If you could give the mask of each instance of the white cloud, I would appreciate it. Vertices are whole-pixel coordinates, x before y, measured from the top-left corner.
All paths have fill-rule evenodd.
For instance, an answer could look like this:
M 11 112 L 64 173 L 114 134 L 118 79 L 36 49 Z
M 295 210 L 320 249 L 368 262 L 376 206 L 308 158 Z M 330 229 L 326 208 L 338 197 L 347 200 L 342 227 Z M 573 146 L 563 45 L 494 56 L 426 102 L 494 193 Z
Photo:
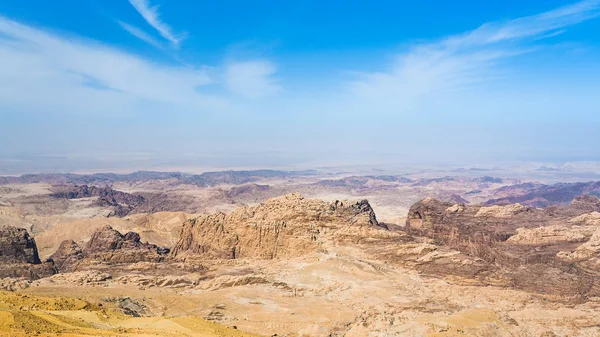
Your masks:
M 132 35 L 149 44 L 157 48 L 158 49 L 163 49 L 163 46 L 154 38 L 144 31 L 136 27 L 121 21 L 116 21 L 123 29 Z
M 200 112 L 204 109 L 211 110 L 220 107 L 227 106 L 227 102 L 218 96 L 202 94 L 198 89 L 213 82 L 204 70 L 185 67 L 159 65 L 122 51 L 91 41 L 58 36 L 0 17 L 0 85 L 3 89 L 0 93 L 0 106 L 3 111 L 17 111 L 86 114 L 123 114 L 144 112 L 147 107 L 168 106 L 167 111 L 175 111 L 179 108 L 184 107 Z
M 487 23 L 472 31 L 459 35 L 453 36 L 431 43 L 415 45 L 406 52 L 396 55 L 394 61 L 386 71 L 360 73 L 358 80 L 351 82 L 352 93 L 360 97 L 376 101 L 388 107 L 411 106 L 426 96 L 443 92 L 459 90 L 466 87 L 471 88 L 475 85 L 501 76 L 496 67 L 500 62 L 537 49 L 535 41 L 563 33 L 567 27 L 600 16 L 600 0 L 590 0 L 577 3 L 536 15 L 505 21 Z
M 233 62 L 226 65 L 225 74 L 225 80 L 226 84 L 231 91 L 247 98 L 254 99 L 258 99 L 271 96 L 282 90 L 273 76 L 276 70 L 275 66 L 271 62 L 264 60 L 256 60 L 254 61 Z
M 158 13 L 159 6 L 151 6 L 148 0 L 128 0 L 131 4 L 147 22 L 151 26 L 158 31 L 161 36 L 172 43 L 173 46 L 177 48 L 180 44 L 184 36 L 175 34 L 170 26 L 161 20 L 159 12 Z

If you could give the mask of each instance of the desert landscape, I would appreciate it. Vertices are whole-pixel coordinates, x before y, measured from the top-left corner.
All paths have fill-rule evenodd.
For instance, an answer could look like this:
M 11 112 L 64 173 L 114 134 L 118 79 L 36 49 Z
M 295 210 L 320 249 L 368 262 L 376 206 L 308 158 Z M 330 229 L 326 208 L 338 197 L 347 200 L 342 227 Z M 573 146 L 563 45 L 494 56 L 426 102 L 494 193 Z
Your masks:
M 0 314 L 3 318 L 0 335 L 15 336 L 489 336 L 597 336 L 600 332 L 600 198 L 600 183 L 538 183 L 473 174 L 433 178 L 427 175 L 363 175 L 318 171 L 251 170 L 210 172 L 199 174 L 140 172 L 128 174 L 36 174 L 0 177 L 0 288 Z
M 74 1 L 42 1 L 0 0 L 0 337 L 600 337 L 600 0 L 506 1 L 347 1 L 343 0 L 261 1 L 78 0 Z

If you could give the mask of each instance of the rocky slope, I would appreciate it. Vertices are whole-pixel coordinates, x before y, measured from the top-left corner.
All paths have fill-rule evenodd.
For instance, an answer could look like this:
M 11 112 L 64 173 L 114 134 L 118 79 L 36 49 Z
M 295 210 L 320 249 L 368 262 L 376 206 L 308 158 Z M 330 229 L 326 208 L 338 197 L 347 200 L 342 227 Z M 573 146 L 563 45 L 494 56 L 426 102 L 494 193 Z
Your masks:
M 568 206 L 545 209 L 537 209 L 517 204 L 501 206 L 469 206 L 462 204 L 445 203 L 429 198 L 417 203 L 411 207 L 406 223 L 407 233 L 430 238 L 437 244 L 445 246 L 484 260 L 488 273 L 484 275 L 484 282 L 495 283 L 500 278 L 505 285 L 536 292 L 576 298 L 584 298 L 600 295 L 600 285 L 597 276 L 600 269 L 595 261 L 595 234 L 599 227 L 593 223 L 594 213 L 588 213 L 595 203 L 588 197 L 581 197 Z M 496 278 L 492 281 L 491 274 Z
M 266 178 L 283 178 L 307 176 L 311 176 L 316 175 L 316 171 L 309 170 L 303 171 L 291 171 L 269 170 L 253 170 L 249 171 L 245 170 L 241 171 L 237 171 L 229 170 L 230 171 L 209 172 L 205 172 L 201 174 L 187 177 L 183 180 L 183 183 L 192 184 L 203 187 L 213 186 L 222 184 L 233 185 L 237 185 L 244 184 L 260 180 Z
M 100 187 L 84 185 L 77 185 L 75 186 L 57 186 L 52 189 L 56 192 L 50 195 L 55 198 L 76 199 L 95 197 L 98 198 L 91 204 L 94 206 L 105 207 L 109 207 L 113 208 L 113 212 L 109 215 L 122 217 L 133 211 L 134 208 L 141 205 L 146 200 L 140 195 L 136 195 L 115 190 L 109 187 Z
M 26 184 L 37 183 L 60 184 L 109 184 L 120 181 L 145 181 L 149 180 L 180 179 L 185 175 L 178 172 L 164 172 L 138 171 L 130 174 L 103 173 L 89 174 L 55 173 L 41 174 L 26 174 L 19 176 L 8 176 L 0 177 L 0 185 L 5 184 Z
M 582 182 L 578 183 L 558 183 L 553 185 L 549 185 L 534 183 L 525 183 L 501 187 L 494 192 L 494 197 L 487 201 L 486 204 L 491 205 L 495 204 L 499 205 L 504 204 L 519 203 L 533 207 L 546 207 L 556 205 L 566 205 L 570 203 L 578 197 L 586 195 L 595 195 L 600 196 L 600 182 Z
M 231 184 L 236 185 L 256 181 L 265 178 L 280 178 L 291 177 L 312 176 L 316 175 L 316 171 L 309 170 L 303 171 L 259 170 L 250 170 L 236 171 L 228 170 L 230 171 L 208 172 L 194 175 L 177 172 L 164 172 L 140 171 L 128 174 L 103 173 L 89 174 L 55 173 L 45 174 L 27 174 L 19 176 L 0 176 L 0 185 L 15 184 L 45 183 L 59 185 L 67 184 L 86 185 L 109 185 L 118 182 L 144 182 L 152 180 L 170 180 L 172 184 L 176 185 L 183 184 L 192 184 L 205 187 L 221 184 Z
M 180 239 L 174 247 L 172 253 L 175 258 L 188 254 L 200 255 L 206 257 L 232 259 L 251 257 L 271 259 L 295 256 L 318 250 L 323 240 L 338 230 L 348 226 L 360 227 L 366 226 L 384 229 L 377 221 L 374 211 L 366 200 L 355 202 L 337 202 L 330 203 L 317 200 L 304 199 L 300 194 L 290 194 L 285 196 L 271 199 L 257 206 L 240 208 L 230 214 L 219 213 L 201 216 L 186 222 L 183 227 Z
M 0 278 L 10 277 L 19 278 L 36 279 L 54 274 L 55 270 L 53 263 L 49 262 L 42 262 L 39 257 L 35 240 L 31 238 L 25 229 L 8 226 L 0 226 Z
M 124 235 L 114 229 L 107 224 L 96 231 L 86 245 L 82 248 L 75 242 L 71 240 L 66 240 L 61 243 L 58 249 L 50 258 L 61 272 L 98 268 L 98 264 L 108 265 L 125 264 L 129 264 L 141 262 L 162 262 L 169 252 L 169 249 L 156 246 L 156 245 L 141 242 L 139 234 L 133 232 L 129 232 Z
M 163 247 L 173 247 L 178 240 L 182 225 L 188 219 L 197 217 L 197 215 L 180 212 L 160 212 L 149 214 L 132 214 L 122 218 L 114 217 L 99 217 L 71 220 L 73 219 L 66 219 L 48 229 L 45 230 L 35 236 L 40 256 L 43 259 L 48 257 L 57 250 L 62 241 L 67 240 L 72 240 L 83 246 L 87 243 L 96 231 L 108 225 L 114 229 L 122 233 L 135 232 L 140 234 L 140 240 L 150 242 Z

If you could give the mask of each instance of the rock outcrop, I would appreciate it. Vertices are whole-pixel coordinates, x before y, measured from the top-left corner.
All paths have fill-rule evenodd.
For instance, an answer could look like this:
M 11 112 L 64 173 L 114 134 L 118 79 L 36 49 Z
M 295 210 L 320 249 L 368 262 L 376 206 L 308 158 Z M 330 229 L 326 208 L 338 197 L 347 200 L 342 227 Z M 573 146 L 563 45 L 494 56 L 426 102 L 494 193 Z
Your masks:
M 169 249 L 156 246 L 156 245 L 141 242 L 139 234 L 134 232 L 129 232 L 124 235 L 119 232 L 107 224 L 96 231 L 83 249 L 72 240 L 66 240 L 61 243 L 58 250 L 51 257 L 57 267 L 61 272 L 85 269 L 92 264 L 128 264 L 140 262 L 162 262 L 168 255 Z
M 63 271 L 67 270 L 81 261 L 85 257 L 81 248 L 77 243 L 72 240 L 65 240 L 60 243 L 58 250 L 49 258 L 55 263 L 55 265 L 59 271 Z
M 305 199 L 299 194 L 295 193 L 267 200 L 265 203 L 251 207 L 242 207 L 229 214 L 219 213 L 201 216 L 186 222 L 183 227 L 180 239 L 173 249 L 172 254 L 175 258 L 191 254 L 211 258 L 223 259 L 256 258 L 270 259 L 297 256 L 320 249 L 324 239 L 329 238 L 339 229 L 350 226 L 359 227 L 372 227 L 386 230 L 384 226 L 379 224 L 373 210 L 367 201 L 351 202 L 336 201 L 332 203 L 316 200 Z
M 600 266 L 594 259 L 599 252 L 596 236 L 597 230 L 595 213 L 582 214 L 582 210 L 590 210 L 575 202 L 568 206 L 559 206 L 551 210 L 535 209 L 518 204 L 488 207 L 479 205 L 467 206 L 463 204 L 454 205 L 427 198 L 412 206 L 407 217 L 406 232 L 416 236 L 422 236 L 432 239 L 434 243 L 454 249 L 468 255 L 482 259 L 494 273 L 508 279 L 508 285 L 540 293 L 557 294 L 575 297 L 600 295 L 600 290 L 598 277 Z M 594 203 L 586 198 L 588 206 Z
M 235 186 L 226 191 L 225 195 L 230 198 L 236 198 L 246 196 L 257 196 L 263 193 L 268 192 L 272 189 L 269 185 L 262 185 L 253 183 L 251 184 L 243 185 L 239 186 Z
M 54 264 L 50 262 L 42 262 L 39 257 L 35 240 L 29 236 L 29 233 L 25 229 L 8 226 L 0 226 L 0 278 L 9 277 L 14 277 L 32 279 L 36 279 L 54 274 L 55 272 Z
M 520 213 L 525 212 L 531 211 L 531 208 L 522 205 L 517 203 L 518 204 L 505 205 L 503 206 L 497 205 L 486 207 L 481 207 L 477 212 L 475 216 L 478 217 L 483 217 L 506 218 L 510 218 Z
M 82 198 L 97 197 L 97 199 L 94 203 L 95 206 L 106 207 L 110 207 L 114 209 L 110 216 L 124 217 L 136 207 L 142 205 L 145 201 L 144 197 L 140 195 L 136 195 L 115 190 L 109 187 L 100 187 L 84 185 L 76 185 L 74 186 L 57 186 L 53 188 L 56 192 L 50 195 L 55 198 L 76 199 Z
M 566 251 L 562 251 L 557 254 L 558 257 L 567 261 L 571 262 L 575 262 L 584 263 L 587 267 L 596 271 L 600 273 L 600 225 L 589 238 L 586 242 L 579 246 L 572 252 Z
M 41 262 L 39 257 L 35 240 L 29 236 L 27 229 L 4 226 L 0 228 L 0 263 L 17 263 L 40 264 Z

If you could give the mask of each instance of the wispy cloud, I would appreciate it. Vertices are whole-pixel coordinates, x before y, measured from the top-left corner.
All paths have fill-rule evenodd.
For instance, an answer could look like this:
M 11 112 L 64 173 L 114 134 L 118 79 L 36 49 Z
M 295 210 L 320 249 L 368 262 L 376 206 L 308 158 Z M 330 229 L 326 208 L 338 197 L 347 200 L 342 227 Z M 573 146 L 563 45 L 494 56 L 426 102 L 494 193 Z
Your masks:
M 126 31 L 132 35 L 149 44 L 153 46 L 158 49 L 163 49 L 163 47 L 160 42 L 150 35 L 144 31 L 139 28 L 126 23 L 122 21 L 115 21 Z
M 39 144 L 53 151 L 61 146 L 79 145 L 83 140 L 94 138 L 111 152 L 124 141 L 132 148 L 162 148 L 165 153 L 185 146 L 192 151 L 206 151 L 206 143 L 217 144 L 215 151 L 221 153 L 244 146 L 252 150 L 273 147 L 285 151 L 307 149 L 307 143 L 325 153 L 345 151 L 354 158 L 360 158 L 376 149 L 381 153 L 395 153 L 401 149 L 409 160 L 413 156 L 436 158 L 441 155 L 462 161 L 464 153 L 457 154 L 457 149 L 478 147 L 482 154 L 492 148 L 506 152 L 525 143 L 547 149 L 551 144 L 596 151 L 599 147 L 592 127 L 600 121 L 597 111 L 600 67 L 589 56 L 598 51 L 591 47 L 582 58 L 572 55 L 585 46 L 567 36 L 573 25 L 599 16 L 600 0 L 581 2 L 537 15 L 486 24 L 465 33 L 413 45 L 401 52 L 394 51 L 390 64 L 366 64 L 352 82 L 327 75 L 342 69 L 335 55 L 321 55 L 328 71 L 319 73 L 313 68 L 303 72 L 302 66 L 315 60 L 299 61 L 299 56 L 288 59 L 299 71 L 277 72 L 280 67 L 257 53 L 238 53 L 215 65 L 191 66 L 160 64 L 136 54 L 95 41 L 30 26 L 0 16 L 0 143 L 21 143 L 21 148 Z M 166 47 L 180 44 L 181 38 L 159 20 L 158 11 L 146 1 L 130 1 L 138 4 L 150 24 L 160 32 L 165 41 L 154 31 L 119 22 L 123 29 L 146 42 Z M 109 134 L 111 139 L 89 136 L 99 120 L 105 123 L 102 134 Z M 63 121 L 79 120 L 71 127 L 76 133 L 63 132 Z M 35 131 L 31 129 L 30 116 L 40 117 Z M 13 121 L 19 113 L 27 113 L 18 127 Z M 56 144 L 56 130 L 63 135 L 64 145 Z M 554 133 L 541 124 L 555 122 Z M 564 121 L 572 123 L 570 131 L 563 131 Z M 527 55 L 526 63 L 519 64 L 521 55 Z M 120 137 L 114 134 L 116 127 L 123 131 Z M 130 116 L 130 125 L 120 116 Z M 46 120 L 55 121 L 53 126 L 44 124 Z
M 462 34 L 448 37 L 434 42 L 414 45 L 405 52 L 397 55 L 387 71 L 359 73 L 359 79 L 351 83 L 352 92 L 362 97 L 379 100 L 385 104 L 393 106 L 410 104 L 426 95 L 451 90 L 458 90 L 497 78 L 499 74 L 495 68 L 502 62 L 523 54 L 537 50 L 536 41 L 549 38 L 565 32 L 568 27 L 599 16 L 600 12 L 600 0 L 587 0 L 539 14 L 505 21 L 487 23 L 472 31 Z
M 151 6 L 148 0 L 128 0 L 131 4 L 146 21 L 149 25 L 153 27 L 160 35 L 171 43 L 174 47 L 178 48 L 180 44 L 184 38 L 184 34 L 178 34 L 174 33 L 172 28 L 166 23 L 161 20 L 159 10 L 158 12 L 159 6 Z
M 221 97 L 202 93 L 202 87 L 214 82 L 203 68 L 159 65 L 129 53 L 95 42 L 71 37 L 67 38 L 24 25 L 0 16 L 0 72 L 2 76 L 0 84 L 5 90 L 0 90 L 0 106 L 3 111 L 18 111 L 78 114 L 126 114 L 143 112 L 148 106 L 169 106 L 165 111 L 176 111 L 184 108 L 197 111 L 208 110 L 226 106 L 227 102 Z
M 271 96 L 281 91 L 281 88 L 273 76 L 276 70 L 275 66 L 271 62 L 264 60 L 257 60 L 253 61 L 232 62 L 227 65 L 225 71 L 225 80 L 226 84 L 231 91 L 247 98 L 254 99 L 258 99 Z

